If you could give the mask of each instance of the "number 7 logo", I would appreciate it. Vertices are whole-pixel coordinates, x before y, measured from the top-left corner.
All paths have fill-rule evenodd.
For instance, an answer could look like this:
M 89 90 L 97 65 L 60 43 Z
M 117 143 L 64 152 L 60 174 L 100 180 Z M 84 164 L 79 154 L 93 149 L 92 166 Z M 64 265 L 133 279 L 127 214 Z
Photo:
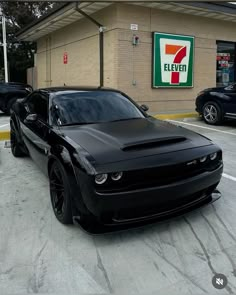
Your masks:
M 174 58 L 173 63 L 178 64 L 180 64 L 182 61 L 185 56 L 186 58 L 187 51 L 186 46 L 175 45 L 167 44 L 165 46 L 165 54 L 175 55 Z M 172 71 L 171 74 L 171 84 L 179 84 L 180 80 L 180 72 Z

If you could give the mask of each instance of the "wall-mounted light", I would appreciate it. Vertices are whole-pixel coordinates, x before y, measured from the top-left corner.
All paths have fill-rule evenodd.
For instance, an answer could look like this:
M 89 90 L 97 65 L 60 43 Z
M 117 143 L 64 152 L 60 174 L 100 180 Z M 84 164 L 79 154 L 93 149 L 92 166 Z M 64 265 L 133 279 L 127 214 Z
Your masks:
M 133 35 L 132 42 L 133 45 L 136 46 L 139 44 L 140 40 L 138 36 L 137 35 Z

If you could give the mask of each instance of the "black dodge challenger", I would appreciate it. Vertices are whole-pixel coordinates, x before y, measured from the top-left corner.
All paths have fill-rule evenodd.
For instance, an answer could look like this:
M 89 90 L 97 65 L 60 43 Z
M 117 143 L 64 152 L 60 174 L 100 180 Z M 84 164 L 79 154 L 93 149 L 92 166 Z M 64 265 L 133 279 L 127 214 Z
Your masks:
M 213 193 L 221 178 L 223 167 L 221 149 L 205 137 L 191 131 L 151 117 L 146 112 L 148 108 L 144 105 L 140 107 L 125 94 L 114 89 L 85 87 L 59 87 L 36 90 L 24 99 L 18 99 L 12 108 L 10 123 L 11 129 L 11 148 L 13 155 L 17 157 L 29 155 L 49 177 L 51 202 L 56 218 L 65 225 L 74 222 L 81 224 L 87 231 L 96 232 L 102 228 L 111 229 L 140 224 L 180 214 L 215 200 L 218 195 Z

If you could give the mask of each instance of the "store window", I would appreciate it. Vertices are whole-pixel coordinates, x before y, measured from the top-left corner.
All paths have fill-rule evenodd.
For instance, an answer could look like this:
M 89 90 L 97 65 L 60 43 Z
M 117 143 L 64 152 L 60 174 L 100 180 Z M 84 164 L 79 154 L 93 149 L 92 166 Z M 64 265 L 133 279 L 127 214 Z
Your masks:
M 217 71 L 216 72 L 216 85 L 220 87 L 221 86 L 226 86 L 230 84 L 235 81 L 235 52 L 236 48 L 235 45 L 236 43 L 231 42 L 217 41 L 217 48 L 216 67 Z

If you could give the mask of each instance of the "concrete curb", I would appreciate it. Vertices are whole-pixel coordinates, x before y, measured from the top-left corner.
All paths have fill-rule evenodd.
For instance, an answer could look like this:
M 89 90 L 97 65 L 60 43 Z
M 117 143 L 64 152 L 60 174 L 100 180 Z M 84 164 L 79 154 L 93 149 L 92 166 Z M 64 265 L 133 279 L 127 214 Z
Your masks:
M 10 131 L 0 131 L 0 140 L 9 140 L 10 138 Z
M 198 118 L 199 116 L 199 114 L 195 112 L 191 113 L 185 113 L 169 114 L 157 114 L 152 116 L 158 119 L 164 120 L 169 119 L 179 119 L 183 118 L 181 119 L 188 118 Z
M 193 112 L 195 113 L 187 113 L 169 114 L 157 114 L 152 116 L 158 119 L 164 120 L 169 119 L 173 119 L 190 118 L 197 118 L 199 117 L 198 113 Z M 10 138 L 10 131 L 0 131 L 0 140 L 9 140 Z

